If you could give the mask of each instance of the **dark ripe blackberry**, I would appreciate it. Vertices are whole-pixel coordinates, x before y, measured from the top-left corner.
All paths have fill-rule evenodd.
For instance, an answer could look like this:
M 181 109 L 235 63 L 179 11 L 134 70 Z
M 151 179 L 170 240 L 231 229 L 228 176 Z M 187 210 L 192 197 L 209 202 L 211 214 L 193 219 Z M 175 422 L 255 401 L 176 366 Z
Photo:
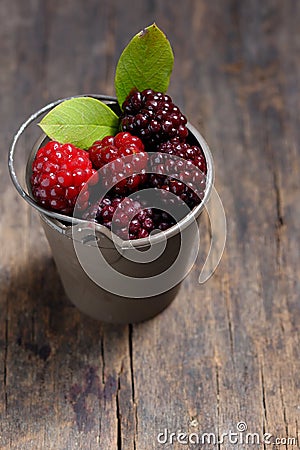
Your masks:
M 121 123 L 123 131 L 127 131 L 141 138 L 149 150 L 158 144 L 175 137 L 181 140 L 185 140 L 188 135 L 188 130 L 186 126 L 187 120 L 180 110 L 172 101 L 171 97 L 160 92 L 156 92 L 150 89 L 141 92 L 135 91 L 128 96 L 122 106 L 124 113 Z
M 147 200 L 139 201 L 126 197 L 112 196 L 110 192 L 101 202 L 97 202 L 90 206 L 90 208 L 82 214 L 82 218 L 86 220 L 90 220 L 105 226 L 111 230 L 112 228 L 112 221 L 114 221 L 113 230 L 117 235 L 123 239 L 133 239 L 144 238 L 150 235 L 153 230 L 157 230 L 164 231 L 174 225 L 175 221 L 171 215 L 164 211 L 156 208 L 151 208 L 147 207 Z M 129 227 L 128 227 L 128 220 L 130 220 Z
M 188 205 L 191 210 L 197 205 L 200 204 L 204 196 L 206 184 L 206 175 L 190 160 L 184 160 L 172 157 L 172 154 L 169 159 L 165 154 L 161 153 L 151 154 L 150 161 L 151 170 L 153 173 L 148 176 L 148 186 L 150 187 L 159 189 L 163 191 L 168 191 L 174 194 Z M 170 198 L 166 196 L 165 199 L 166 204 L 171 202 Z M 205 162 L 199 160 L 199 164 L 203 168 Z M 163 193 L 161 193 L 162 197 L 164 201 Z
M 201 203 L 205 193 L 207 167 L 205 157 L 201 147 L 184 142 L 177 138 L 172 139 L 162 143 L 157 146 L 158 152 L 151 155 L 150 162 L 151 169 L 154 173 L 149 176 L 149 187 L 161 189 L 173 193 L 186 203 L 191 209 L 195 206 Z M 164 155 L 171 155 L 170 159 Z
M 136 239 L 148 237 L 151 232 L 157 227 L 153 219 L 153 212 L 151 208 L 146 208 L 139 203 L 139 202 L 126 197 L 117 197 L 111 198 L 107 195 L 100 203 L 96 203 L 89 208 L 90 209 L 83 214 L 83 219 L 87 220 L 91 220 L 105 226 L 109 229 L 113 229 L 116 234 L 123 239 Z
M 164 231 L 171 227 L 171 226 L 175 225 L 176 222 L 172 216 L 168 213 L 162 210 L 158 209 L 153 209 L 153 220 L 155 225 L 155 229 L 159 230 Z
M 177 138 L 173 139 L 162 143 L 157 146 L 157 151 L 163 153 L 177 156 L 187 161 L 191 161 L 196 168 L 198 168 L 202 173 L 207 174 L 207 169 L 206 162 L 204 154 L 202 150 L 199 146 L 194 145 L 190 145 L 190 144 L 186 142 L 182 142 Z

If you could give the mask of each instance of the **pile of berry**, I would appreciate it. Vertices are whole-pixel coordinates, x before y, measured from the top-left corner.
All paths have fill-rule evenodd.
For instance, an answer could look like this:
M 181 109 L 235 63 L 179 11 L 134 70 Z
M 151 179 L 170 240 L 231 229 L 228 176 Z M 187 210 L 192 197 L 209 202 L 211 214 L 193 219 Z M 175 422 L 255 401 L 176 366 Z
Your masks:
M 34 197 L 45 208 L 69 215 L 73 214 L 75 203 L 78 211 L 82 211 L 82 218 L 93 220 L 111 229 L 123 239 L 137 239 L 147 237 L 153 230 L 165 230 L 175 224 L 174 219 L 160 208 L 147 207 L 145 201 L 132 200 L 129 195 L 140 190 L 152 188 L 164 199 L 164 191 L 174 194 L 191 209 L 202 201 L 206 185 L 205 176 L 207 170 L 206 161 L 202 150 L 199 146 L 190 144 L 188 138 L 187 120 L 168 95 L 148 89 L 142 92 L 133 91 L 122 105 L 123 113 L 121 120 L 122 131 L 115 136 L 108 136 L 94 143 L 87 152 L 71 145 L 51 141 L 38 150 L 32 166 L 31 186 Z M 101 201 L 95 197 L 98 182 L 109 191 Z M 95 173 L 100 169 L 100 177 Z
M 83 219 L 94 221 L 104 225 L 108 228 L 113 230 L 117 235 L 123 239 L 136 239 L 148 237 L 151 232 L 155 230 L 159 230 L 163 231 L 175 224 L 174 219 L 167 213 L 156 208 L 148 208 L 140 202 L 132 199 L 128 197 L 124 197 L 107 195 L 101 202 L 95 203 L 87 210 L 83 214 Z

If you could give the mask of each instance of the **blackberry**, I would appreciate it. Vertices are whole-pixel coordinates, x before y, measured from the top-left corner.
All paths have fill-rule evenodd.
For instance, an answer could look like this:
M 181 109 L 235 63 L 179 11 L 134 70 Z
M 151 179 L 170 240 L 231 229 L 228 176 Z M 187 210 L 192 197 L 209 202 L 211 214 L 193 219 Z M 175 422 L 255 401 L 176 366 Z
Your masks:
M 91 220 L 105 226 L 111 230 L 113 221 L 113 230 L 117 235 L 123 239 L 136 239 L 148 237 L 153 230 L 156 229 L 163 231 L 174 225 L 175 222 L 170 215 L 158 209 L 151 208 L 147 208 L 146 205 L 142 205 L 139 201 L 126 197 L 115 196 L 111 198 L 108 193 L 105 198 L 100 202 L 93 204 L 88 210 L 83 213 L 82 218 L 86 220 Z
M 198 193 L 195 192 L 191 187 L 180 181 L 172 177 L 155 174 L 151 174 L 149 178 L 149 186 L 166 191 L 170 192 L 174 194 L 186 203 L 191 210 L 196 206 L 200 204 L 204 196 L 204 190 Z M 170 200 L 166 195 L 165 198 L 162 191 L 161 196 L 162 202 L 169 204 Z
M 90 207 L 88 211 L 82 215 L 85 220 L 92 220 L 107 227 L 108 229 L 112 229 L 112 222 L 113 224 L 113 230 L 117 235 L 123 239 L 135 239 L 148 237 L 155 227 L 154 221 L 152 219 L 153 213 L 151 208 L 143 208 L 139 202 L 127 197 L 117 197 L 111 198 L 107 195 L 101 202 Z
M 162 143 L 158 145 L 157 150 L 159 152 L 167 154 L 174 155 L 183 159 L 187 161 L 191 161 L 193 165 L 200 170 L 203 174 L 207 174 L 207 169 L 205 157 L 202 150 L 199 146 L 194 145 L 190 145 L 190 144 L 186 142 L 182 142 L 177 138 Z
M 153 209 L 153 220 L 155 224 L 155 228 L 161 231 L 165 231 L 166 230 L 172 226 L 175 225 L 176 222 L 171 215 L 164 211 L 159 209 Z
M 126 99 L 122 106 L 124 113 L 121 123 L 123 131 L 127 131 L 141 138 L 149 150 L 160 143 L 176 137 L 183 141 L 188 135 L 188 130 L 186 126 L 187 120 L 180 110 L 172 101 L 171 97 L 160 92 L 156 92 L 150 89 L 141 92 L 137 91 L 133 91 Z
M 111 136 L 107 136 L 100 140 L 95 142 L 89 149 L 89 155 L 95 169 L 99 169 L 103 167 L 102 174 L 102 182 L 106 188 L 114 184 L 114 191 L 120 195 L 126 195 L 126 193 L 135 191 L 145 180 L 145 169 L 147 165 L 148 155 L 144 150 L 144 146 L 141 140 L 136 136 L 134 136 L 127 132 L 120 132 L 115 137 Z M 104 166 L 109 163 L 113 163 L 106 170 Z M 123 157 L 132 156 L 130 162 Z
M 152 187 L 173 193 L 186 203 L 191 209 L 201 203 L 205 193 L 207 167 L 205 157 L 201 148 L 195 145 L 191 145 L 186 142 L 182 142 L 177 137 L 162 143 L 157 146 L 158 152 L 151 155 L 150 160 L 150 165 L 151 169 L 154 173 L 150 174 L 148 180 L 148 187 Z M 165 155 L 171 155 L 170 159 Z

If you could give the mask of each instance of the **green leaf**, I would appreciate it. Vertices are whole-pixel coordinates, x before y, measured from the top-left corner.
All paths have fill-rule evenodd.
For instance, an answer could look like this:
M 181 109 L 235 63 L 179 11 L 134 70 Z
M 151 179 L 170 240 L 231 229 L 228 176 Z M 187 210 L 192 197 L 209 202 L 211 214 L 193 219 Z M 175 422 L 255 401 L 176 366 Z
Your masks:
M 119 127 L 119 118 L 106 104 L 96 99 L 89 97 L 78 97 L 64 101 L 51 110 L 42 120 L 39 125 L 46 134 L 53 140 L 63 143 L 70 143 L 80 148 L 85 149 L 89 147 L 97 140 L 99 140 L 108 135 L 115 135 Z
M 174 61 L 174 57 L 170 43 L 162 31 L 154 24 L 134 36 L 121 55 L 117 65 L 115 79 L 115 87 L 118 100 L 120 107 L 132 89 L 135 88 L 140 91 L 148 88 L 165 93 L 168 87 Z

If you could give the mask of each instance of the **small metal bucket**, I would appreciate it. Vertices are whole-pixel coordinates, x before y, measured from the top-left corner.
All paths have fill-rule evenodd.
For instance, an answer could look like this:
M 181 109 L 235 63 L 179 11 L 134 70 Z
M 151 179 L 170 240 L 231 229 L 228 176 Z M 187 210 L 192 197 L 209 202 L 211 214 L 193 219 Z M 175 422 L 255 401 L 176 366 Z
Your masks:
M 46 210 L 37 203 L 32 195 L 29 182 L 32 162 L 36 152 L 45 139 L 45 135 L 33 136 L 38 131 L 38 127 L 34 127 L 32 136 L 36 144 L 28 144 L 28 136 L 20 154 L 18 147 L 26 129 L 29 133 L 36 121 L 55 106 L 66 99 L 62 99 L 48 105 L 31 116 L 20 128 L 14 138 L 9 153 L 9 169 L 12 180 L 17 190 L 24 199 L 40 213 L 41 222 L 52 251 L 55 262 L 67 295 L 78 309 L 90 316 L 101 321 L 113 323 L 133 323 L 150 319 L 162 311 L 172 302 L 179 290 L 181 282 L 191 269 L 191 259 L 197 245 L 194 225 L 199 224 L 202 212 L 210 196 L 214 178 L 213 160 L 209 149 L 201 134 L 188 123 L 189 133 L 203 150 L 207 165 L 206 188 L 202 203 L 196 207 L 177 224 L 165 231 L 150 237 L 118 244 L 118 238 L 104 226 L 94 224 L 94 233 L 91 240 L 86 232 L 91 224 L 86 227 L 78 219 Z M 131 259 L 130 255 L 133 250 L 143 252 L 151 247 L 160 246 L 164 241 L 164 251 L 152 261 L 145 264 Z M 119 110 L 115 97 L 92 95 L 110 106 L 113 110 Z M 130 294 L 132 286 L 135 282 L 144 287 L 143 294 Z M 156 280 L 165 273 L 164 281 L 158 286 Z M 81 263 L 83 254 L 87 264 Z M 91 272 L 97 272 L 97 281 Z M 106 270 L 108 266 L 112 269 L 112 274 Z

